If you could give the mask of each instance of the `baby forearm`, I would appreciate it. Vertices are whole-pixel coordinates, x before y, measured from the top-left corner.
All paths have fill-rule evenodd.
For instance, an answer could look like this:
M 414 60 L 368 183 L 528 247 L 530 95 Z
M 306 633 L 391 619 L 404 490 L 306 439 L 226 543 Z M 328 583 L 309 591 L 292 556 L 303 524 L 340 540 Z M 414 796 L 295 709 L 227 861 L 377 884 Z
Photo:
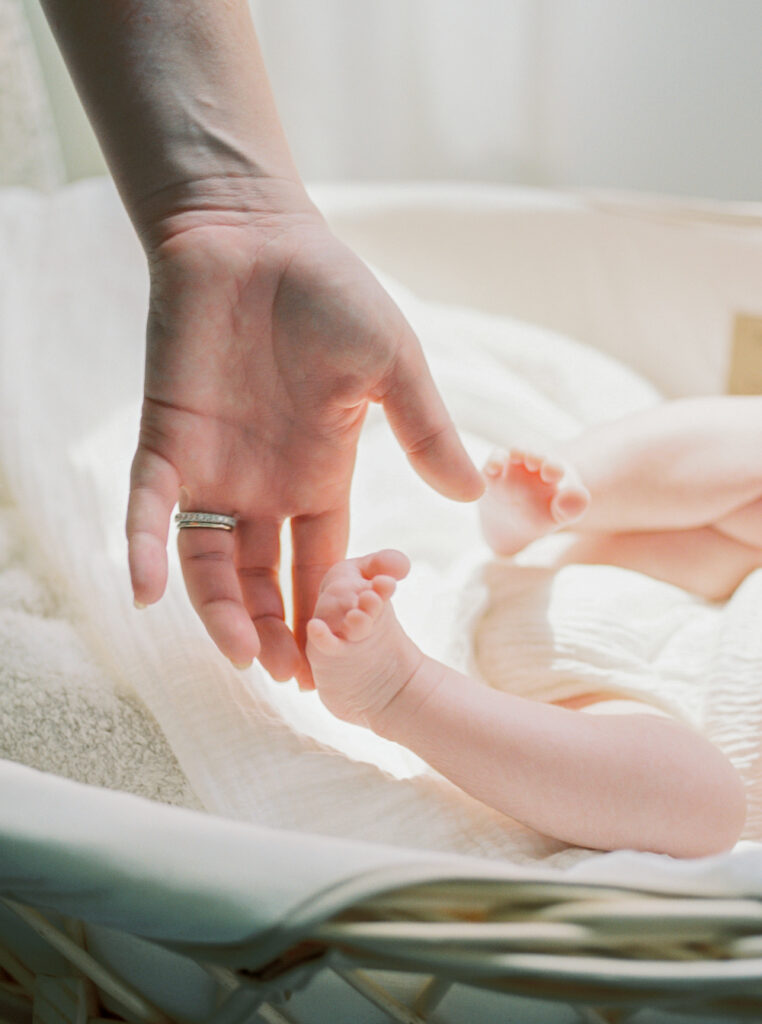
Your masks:
M 43 0 L 43 5 L 123 197 L 139 231 L 154 214 L 151 203 L 171 200 L 171 190 L 201 181 L 224 182 L 261 177 L 298 179 L 279 121 L 245 0 L 210 3 L 196 0 Z
M 628 848 L 664 852 L 683 857 L 702 856 L 728 848 L 737 840 L 746 814 L 741 780 L 725 757 L 704 738 L 677 723 L 652 715 L 593 716 L 495 691 L 428 659 L 381 717 L 371 723 L 375 731 L 408 747 L 470 795 L 543 833 L 577 845 L 601 849 Z

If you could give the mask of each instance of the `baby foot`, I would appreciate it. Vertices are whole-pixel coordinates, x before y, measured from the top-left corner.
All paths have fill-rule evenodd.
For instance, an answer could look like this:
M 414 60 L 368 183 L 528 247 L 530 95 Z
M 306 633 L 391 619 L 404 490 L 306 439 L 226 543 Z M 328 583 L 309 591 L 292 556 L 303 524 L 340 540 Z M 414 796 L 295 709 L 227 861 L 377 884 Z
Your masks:
M 399 551 L 385 550 L 367 556 L 338 563 L 331 568 L 322 581 L 313 617 L 308 623 L 306 653 L 321 700 L 332 713 L 343 720 L 372 727 L 373 717 L 383 711 L 416 671 L 424 657 L 400 626 L 389 601 L 398 581 L 406 576 L 410 567 L 408 558 Z
M 512 448 L 509 454 L 494 453 L 484 467 L 486 490 L 479 504 L 482 527 L 485 538 L 497 555 L 512 555 L 543 535 L 568 526 L 580 517 L 589 505 L 590 495 L 571 469 L 560 461 Z

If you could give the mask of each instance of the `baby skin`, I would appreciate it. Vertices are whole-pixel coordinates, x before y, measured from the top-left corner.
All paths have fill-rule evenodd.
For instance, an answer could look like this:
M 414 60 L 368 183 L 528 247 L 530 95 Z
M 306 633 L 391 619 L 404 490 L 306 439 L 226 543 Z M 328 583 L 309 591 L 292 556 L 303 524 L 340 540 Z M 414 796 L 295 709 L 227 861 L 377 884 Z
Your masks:
M 732 847 L 742 832 L 746 811 L 743 781 L 726 757 L 704 737 L 678 721 L 648 711 L 590 716 L 579 709 L 606 698 L 600 693 L 578 701 L 548 705 L 487 687 L 422 653 L 399 625 L 390 600 L 396 585 L 409 571 L 409 560 L 399 551 L 386 550 L 336 564 L 326 573 L 307 633 L 307 654 L 321 700 L 337 717 L 366 727 L 413 750 L 449 780 L 480 801 L 542 833 L 579 846 L 605 850 L 628 848 L 688 857 L 710 855 Z M 601 562 L 640 570 L 713 599 L 724 597 L 762 560 L 762 398 L 680 399 L 581 435 L 549 457 L 516 449 L 488 460 L 480 511 L 484 535 L 497 555 L 509 556 L 549 532 L 572 528 L 577 539 L 558 562 Z

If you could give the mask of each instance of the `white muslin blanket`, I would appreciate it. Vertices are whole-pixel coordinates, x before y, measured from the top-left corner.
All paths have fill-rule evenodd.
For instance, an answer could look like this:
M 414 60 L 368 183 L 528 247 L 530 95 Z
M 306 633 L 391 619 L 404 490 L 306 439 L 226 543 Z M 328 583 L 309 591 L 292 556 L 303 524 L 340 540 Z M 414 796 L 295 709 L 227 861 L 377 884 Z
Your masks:
M 48 199 L 23 190 L 0 193 L 0 463 L 17 547 L 0 552 L 0 629 L 19 638 L 1 681 L 0 712 L 8 739 L 0 754 L 83 780 L 90 771 L 81 720 L 90 715 L 95 733 L 108 716 L 119 741 L 108 745 L 115 760 L 136 758 L 136 714 L 142 715 L 145 772 L 120 766 L 91 780 L 260 825 L 560 867 L 594 854 L 542 837 L 471 799 L 402 748 L 333 719 L 314 696 L 275 682 L 258 666 L 239 674 L 216 652 L 189 605 L 171 542 L 169 591 L 159 605 L 139 613 L 132 606 L 123 529 L 129 469 L 138 427 L 147 282 L 142 254 L 110 183 L 95 181 L 67 188 Z M 638 574 L 601 566 L 570 566 L 554 575 L 542 566 L 549 550 L 539 543 L 514 566 L 516 673 L 546 673 L 554 682 L 575 679 L 583 689 L 618 688 L 690 718 L 727 752 L 747 780 L 750 814 L 745 838 L 762 839 L 762 696 L 757 696 L 762 653 L 762 572 L 751 575 L 726 605 L 715 606 Z M 386 282 L 424 344 L 435 378 L 475 460 L 497 443 L 561 437 L 659 399 L 654 389 L 627 368 L 562 336 L 502 318 L 423 303 L 392 282 Z M 354 479 L 350 555 L 390 546 L 407 552 L 414 566 L 394 601 L 403 625 L 427 652 L 462 667 L 468 660 L 474 616 L 484 595 L 479 568 L 488 561 L 472 506 L 454 505 L 428 489 L 411 471 L 378 409 L 371 412 L 363 435 Z M 23 740 L 42 723 L 54 676 L 57 689 L 91 693 L 58 721 L 61 761 L 55 765 L 56 735 L 46 726 L 46 763 Z M 65 633 L 68 656 L 46 675 L 38 665 L 51 663 Z M 29 596 L 41 583 L 57 605 Z M 522 632 L 534 641 L 522 647 Z

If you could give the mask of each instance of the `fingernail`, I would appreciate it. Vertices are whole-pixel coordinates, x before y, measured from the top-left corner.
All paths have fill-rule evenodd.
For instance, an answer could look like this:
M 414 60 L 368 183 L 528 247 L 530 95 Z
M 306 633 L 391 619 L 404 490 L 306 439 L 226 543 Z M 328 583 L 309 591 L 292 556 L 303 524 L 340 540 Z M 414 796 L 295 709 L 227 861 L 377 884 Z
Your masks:
M 135 608 L 139 610 L 144 610 L 147 606 L 147 605 L 140 602 L 136 599 L 134 599 L 133 603 Z
M 237 669 L 242 671 L 248 669 L 253 663 L 253 659 L 246 663 L 237 663 L 231 660 L 231 664 Z

